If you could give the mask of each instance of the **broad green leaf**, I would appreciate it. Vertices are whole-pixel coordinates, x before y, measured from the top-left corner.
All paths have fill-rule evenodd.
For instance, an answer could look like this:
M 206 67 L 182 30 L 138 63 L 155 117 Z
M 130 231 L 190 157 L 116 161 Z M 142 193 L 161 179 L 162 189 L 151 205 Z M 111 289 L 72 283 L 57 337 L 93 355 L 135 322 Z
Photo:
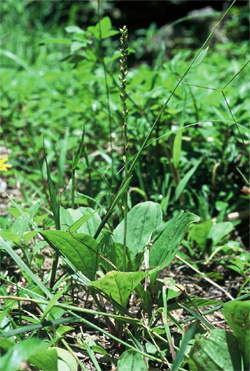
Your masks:
M 65 28 L 65 31 L 69 33 L 71 33 L 84 34 L 84 31 L 80 28 L 77 26 L 69 26 Z
M 117 243 L 113 241 L 112 237 L 105 233 L 102 239 L 99 243 L 100 250 L 103 256 L 113 263 L 117 268 L 118 270 L 122 271 L 123 269 L 123 257 L 124 249 L 123 244 Z M 132 258 L 132 253 L 128 247 L 126 250 L 126 271 L 129 272 L 137 270 L 138 267 L 138 263 L 136 259 Z M 100 262 L 107 272 L 113 270 L 115 266 L 113 266 L 103 259 L 102 258 Z
M 128 299 L 131 293 L 140 282 L 144 278 L 149 274 L 140 271 L 138 272 L 132 272 L 128 273 L 113 271 L 111 271 L 106 274 L 104 278 L 98 280 L 91 283 L 91 285 L 99 289 L 108 296 L 124 307 L 126 307 Z
M 238 341 L 240 349 L 242 353 L 244 361 L 244 370 L 248 370 L 250 366 L 250 307 L 250 301 L 238 302 L 240 301 L 231 301 L 225 305 L 225 307 L 221 310 L 228 324 L 232 329 Z
M 55 348 L 51 348 L 53 349 L 45 349 L 36 351 L 32 356 L 28 358 L 29 363 L 33 364 L 36 368 L 42 371 L 52 371 L 50 370 L 56 371 L 60 371 L 62 370 L 58 367 L 59 363 L 58 356 L 57 352 Z
M 111 30 L 112 25 L 111 21 L 109 17 L 104 17 L 101 21 L 94 26 L 89 26 L 87 30 L 91 33 L 99 40 L 109 37 L 113 36 L 114 35 L 119 34 L 119 31 Z M 101 30 L 101 34 L 100 32 Z
M 117 367 L 117 371 L 147 371 L 147 369 L 148 369 L 143 356 L 135 351 L 131 350 L 126 350 L 121 356 L 118 361 Z
M 179 130 L 176 135 L 174 140 L 173 151 L 173 159 L 175 168 L 177 168 L 180 160 L 181 149 L 182 141 L 182 130 Z
M 202 252 L 205 250 L 208 236 L 213 223 L 212 221 L 205 221 L 205 222 L 195 225 L 193 225 L 190 232 L 189 233 L 189 238 L 197 243 Z
M 26 242 L 27 243 L 39 233 L 38 229 L 37 231 L 31 231 L 23 234 L 23 237 Z
M 232 333 L 222 330 L 212 330 L 209 336 L 202 334 L 197 334 L 195 337 L 196 340 L 189 354 L 190 358 L 189 363 L 189 367 L 190 371 L 198 371 L 202 370 L 211 371 L 217 370 L 226 371 L 230 371 L 241 370 L 241 364 L 240 353 L 237 339 Z
M 119 34 L 119 31 L 111 30 L 110 30 L 106 32 L 102 35 L 102 39 L 114 36 L 115 35 Z
M 7 338 L 1 337 L 1 348 L 6 351 L 14 346 L 15 346 L 16 342 L 15 342 L 14 338 Z
M 209 48 L 209 45 L 208 47 L 202 50 L 197 56 L 193 62 L 191 66 L 191 67 L 195 67 L 199 65 L 202 61 L 207 53 L 207 52 Z
M 23 213 L 24 211 L 25 213 L 26 209 L 22 208 L 20 211 L 20 207 L 19 209 L 15 208 L 9 208 L 8 210 L 9 214 L 11 214 L 14 218 L 18 218 L 21 214 L 22 215 L 21 210 L 22 210 Z
M 41 205 L 40 206 L 40 202 L 37 202 L 34 204 L 30 207 L 29 206 L 28 212 L 30 216 L 31 219 L 33 220 L 37 212 Z
M 16 219 L 11 228 L 11 233 L 18 235 L 21 238 L 26 230 L 27 230 L 29 223 L 28 219 L 26 219 L 29 217 L 28 211 L 25 216 L 23 215 L 20 216 Z M 27 215 L 27 218 L 26 217 Z
M 3 232 L 0 232 L 0 236 L 4 237 L 3 238 L 7 240 L 15 243 L 18 244 L 20 240 L 20 236 L 14 233 L 8 232 L 1 231 Z M 38 233 L 37 231 L 36 233 Z
M 216 224 L 211 227 L 210 232 L 208 236 L 210 238 L 212 238 L 214 245 L 216 244 L 224 237 L 234 229 L 234 227 L 232 223 L 230 222 L 221 222 Z
M 196 170 L 202 160 L 202 157 L 200 160 L 196 162 L 196 163 L 191 170 L 189 170 L 187 174 L 182 178 L 180 182 L 176 188 L 175 195 L 175 201 L 178 200 L 179 197 L 182 192 L 187 184 L 189 180 L 192 176 Z
M 58 250 L 69 260 L 76 270 L 81 271 L 85 276 L 91 280 L 95 280 L 95 274 L 97 270 L 99 262 L 98 245 L 96 241 L 90 236 L 82 233 L 72 234 L 62 231 L 48 230 L 50 231 L 46 231 L 40 232 L 43 237 L 50 245 L 53 248 L 57 251 Z
M 150 321 L 152 317 L 152 310 L 153 306 L 152 301 L 152 297 L 151 293 L 147 288 L 146 292 L 145 289 L 142 284 L 141 284 L 137 286 L 135 290 L 136 292 L 140 297 L 142 299 L 143 305 L 145 305 L 147 312 L 147 314 L 149 318 Z
M 61 371 L 77 371 L 78 369 L 77 363 L 73 355 L 68 351 L 64 349 L 55 347 L 57 348 L 53 348 L 57 351 L 58 359 L 58 370 Z
M 101 219 L 97 213 L 92 208 L 86 207 L 80 207 L 76 210 L 70 209 L 72 208 L 65 209 L 61 206 L 60 210 L 61 230 L 65 229 L 73 232 L 77 230 L 80 233 L 84 233 L 93 236 L 95 232 L 101 221 Z
M 77 41 L 72 43 L 70 51 L 72 54 L 78 50 L 86 46 L 87 45 L 81 42 Z
M 112 25 L 109 17 L 104 17 L 103 19 L 94 26 L 89 26 L 87 30 L 91 33 L 99 40 L 104 37 L 102 36 L 110 29 Z M 100 36 L 100 32 L 101 30 L 101 34 Z
M 181 212 L 163 226 L 160 227 L 162 231 L 151 247 L 149 254 L 149 261 L 150 267 L 158 266 L 160 263 L 168 264 L 172 261 L 176 254 L 180 244 L 182 238 L 187 228 L 190 224 L 194 222 L 198 222 L 200 218 L 194 214 L 187 212 L 185 213 Z
M 73 327 L 67 326 L 61 325 L 63 326 L 58 327 L 57 330 L 57 335 L 62 336 L 63 336 L 74 329 Z
M 9 348 L 6 354 L 0 358 L 0 369 L 6 371 L 14 371 L 19 370 L 19 367 L 22 361 L 26 361 L 37 351 L 42 348 L 46 348 L 47 346 L 44 342 L 37 338 L 28 338 L 15 345 L 14 346 Z
M 150 201 L 148 201 L 139 204 L 132 208 L 129 212 L 127 216 L 127 233 L 126 244 L 132 252 L 133 252 L 134 256 L 139 252 L 143 251 L 146 245 L 149 241 L 151 235 L 154 230 L 161 224 L 162 220 L 162 213 L 160 205 Z M 114 231 L 114 241 L 116 242 L 123 243 L 124 235 L 124 221 L 122 221 L 117 227 Z

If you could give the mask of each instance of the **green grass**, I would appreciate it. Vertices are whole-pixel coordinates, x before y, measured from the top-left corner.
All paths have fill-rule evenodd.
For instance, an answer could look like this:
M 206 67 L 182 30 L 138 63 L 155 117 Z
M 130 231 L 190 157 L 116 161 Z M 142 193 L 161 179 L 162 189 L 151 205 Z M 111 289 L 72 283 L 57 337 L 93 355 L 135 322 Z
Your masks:
M 115 51 L 119 32 L 114 30 L 108 17 L 84 31 L 72 23 L 74 13 L 71 8 L 71 21 L 62 27 L 51 15 L 48 3 L 40 6 L 50 15 L 47 20 L 40 15 L 35 23 L 33 17 L 39 5 L 14 5 L 11 18 L 7 11 L 13 2 L 4 3 L 2 50 L 1 132 L 5 134 L 0 144 L 7 153 L 11 150 L 8 161 L 13 167 L 2 174 L 8 185 L 7 194 L 19 186 L 23 197 L 15 200 L 11 195 L 6 217 L 1 217 L 0 242 L 4 268 L 1 273 L 1 346 L 3 350 L 1 369 L 18 371 L 21 361 L 26 360 L 38 370 L 87 369 L 76 353 L 85 350 L 96 369 L 104 367 L 95 356 L 97 352 L 107 357 L 107 362 L 121 370 L 130 364 L 132 369 L 147 370 L 149 366 L 175 370 L 204 368 L 197 356 L 198 349 L 208 356 L 204 361 L 211 371 L 219 366 L 224 370 L 247 369 L 249 365 L 247 351 L 249 332 L 241 330 L 248 327 L 247 306 L 249 302 L 249 253 L 244 245 L 247 240 L 245 218 L 232 218 L 232 212 L 246 213 L 249 195 L 241 191 L 244 185 L 248 187 L 249 91 L 246 81 L 249 71 L 246 40 L 239 43 L 229 34 L 226 44 L 216 40 L 214 30 L 199 50 L 193 50 L 181 37 L 178 44 L 166 55 L 163 43 L 152 61 L 152 65 L 145 63 L 129 67 L 126 85 L 128 114 L 122 115 L 125 99 L 121 103 L 118 74 L 120 53 Z M 191 296 L 172 280 L 167 290 L 159 275 L 175 258 L 175 265 L 186 266 L 225 294 L 230 303 Z M 237 9 L 233 6 L 224 16 L 228 23 L 223 23 L 217 14 L 213 24 L 220 23 L 220 32 L 224 38 L 229 29 L 239 39 L 244 31 L 241 23 L 236 23 Z M 208 322 L 200 308 L 212 305 L 212 312 L 223 308 L 223 314 L 234 335 Z M 96 339 L 84 337 L 84 330 L 105 335 L 113 341 L 116 355 Z M 224 278 L 240 280 L 240 288 L 234 296 L 219 285 Z M 142 42 L 137 40 L 129 42 L 127 58 L 143 57 Z M 190 314 L 188 331 L 173 315 L 175 309 L 184 309 Z M 144 42 L 151 44 L 159 31 L 151 29 L 139 32 L 146 35 Z M 44 271 L 45 253 L 48 245 L 52 268 Z M 217 345 L 215 358 L 206 348 L 205 339 Z M 11 265 L 13 260 L 21 273 L 12 273 Z M 21 25 L 15 30 L 14 25 L 19 16 Z M 225 363 L 221 366 L 221 353 L 225 354 Z M 73 332 L 80 334 L 71 341 L 70 337 Z M 58 17 L 62 9 L 59 5 L 56 13 Z M 235 350 L 236 357 L 231 356 L 232 346 Z M 90 308 L 88 297 L 95 304 Z M 35 31 L 27 34 L 29 26 Z M 181 334 L 176 337 L 176 327 Z M 171 345 L 171 335 L 176 340 Z M 236 311 L 239 319 L 233 319 Z

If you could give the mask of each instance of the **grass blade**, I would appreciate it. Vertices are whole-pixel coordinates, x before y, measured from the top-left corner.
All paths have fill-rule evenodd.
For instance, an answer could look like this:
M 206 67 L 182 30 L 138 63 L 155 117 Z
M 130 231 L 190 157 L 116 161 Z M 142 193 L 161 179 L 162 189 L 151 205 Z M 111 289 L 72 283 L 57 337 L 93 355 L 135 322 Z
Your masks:
M 51 177 L 49 168 L 46 156 L 45 157 L 45 162 L 46 164 L 48 181 L 50 198 L 52 210 L 54 218 L 55 225 L 57 230 L 60 230 L 60 218 L 59 207 L 59 203 L 57 199 L 55 191 Z
M 201 162 L 202 160 L 201 158 L 200 160 L 196 162 L 196 163 L 191 170 L 188 171 L 188 172 L 182 179 L 178 185 L 175 192 L 175 202 L 180 196 L 180 195 L 183 191 L 189 180 L 192 176 Z
M 47 297 L 51 299 L 53 296 L 41 281 L 39 280 L 22 260 L 8 244 L 3 240 L 1 236 L 0 237 L 0 243 L 1 245 L 13 259 L 17 264 L 37 285 L 44 293 Z
M 186 347 L 187 347 L 190 340 L 194 338 L 195 333 L 200 332 L 200 327 L 199 323 L 195 322 L 189 327 L 181 343 L 181 346 L 176 356 L 174 363 L 173 363 L 171 371 L 179 371 L 180 367 L 181 364 L 184 358 L 185 354 Z

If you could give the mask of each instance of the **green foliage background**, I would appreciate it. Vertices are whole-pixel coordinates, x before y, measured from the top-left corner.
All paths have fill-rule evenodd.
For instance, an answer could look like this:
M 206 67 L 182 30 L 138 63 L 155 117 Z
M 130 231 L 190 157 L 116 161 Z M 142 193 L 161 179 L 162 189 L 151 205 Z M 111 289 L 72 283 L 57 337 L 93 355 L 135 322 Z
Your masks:
M 169 96 L 171 97 L 135 167 L 132 179 L 124 173 L 123 115 L 119 87 L 119 31 L 112 27 L 109 15 L 114 4 L 106 2 L 76 2 L 67 8 L 63 2 L 7 1 L 1 3 L 2 22 L 1 26 L 1 135 L 0 144 L 3 155 L 8 154 L 12 168 L 2 174 L 7 183 L 7 193 L 19 187 L 23 199 L 13 200 L 0 220 L 0 239 L 3 256 L 11 256 L 28 284 L 21 287 L 12 278 L 1 273 L 0 295 L 5 305 L 1 316 L 4 356 L 0 363 L 7 370 L 16 351 L 20 355 L 12 369 L 17 369 L 24 358 L 41 369 L 60 368 L 58 361 L 63 348 L 51 347 L 60 344 L 69 349 L 64 336 L 75 328 L 59 325 L 81 323 L 104 334 L 131 350 L 118 349 L 121 356 L 118 362 L 97 343 L 84 341 L 79 345 L 86 349 L 96 369 L 100 369 L 93 351 L 104 354 L 121 369 L 129 363 L 146 367 L 143 357 L 169 366 L 167 358 L 173 360 L 172 371 L 185 362 L 186 347 L 189 353 L 189 368 L 195 370 L 203 366 L 200 362 L 209 362 L 211 371 L 216 365 L 227 371 L 239 363 L 241 355 L 246 369 L 249 365 L 246 349 L 249 342 L 249 331 L 242 331 L 242 323 L 247 326 L 249 319 L 246 315 L 248 303 L 239 301 L 249 299 L 249 252 L 245 251 L 248 229 L 243 217 L 227 221 L 231 211 L 247 213 L 248 191 L 242 192 L 243 185 L 249 185 L 248 147 L 250 140 L 249 115 L 249 86 L 246 82 L 249 73 L 248 44 L 245 40 L 247 9 L 235 6 L 210 40 L 209 44 L 189 66 L 201 45 L 195 21 L 189 29 L 183 20 L 178 20 L 179 30 L 170 47 L 165 38 L 166 28 L 159 29 L 154 25 L 131 33 L 129 43 L 127 86 L 128 98 L 126 102 L 129 110 L 127 125 L 129 169 Z M 207 280 L 240 277 L 241 287 L 229 305 L 206 299 L 189 298 L 170 304 L 172 299 L 180 295 L 171 286 L 168 290 L 156 277 L 175 257 L 186 264 Z M 218 305 L 235 334 L 214 328 L 197 310 L 199 306 Z M 18 307 L 18 316 L 11 311 L 17 307 L 16 297 L 8 297 L 7 287 L 17 287 L 19 297 L 26 296 L 40 307 L 42 315 L 29 317 Z M 170 312 L 177 307 L 186 310 L 209 330 L 209 338 L 201 325 L 193 324 L 186 332 Z M 91 295 L 99 311 L 79 307 L 72 299 L 73 288 Z M 170 346 L 172 340 L 167 318 L 184 333 L 176 356 Z M 51 246 L 53 265 L 49 277 L 45 277 L 43 266 L 45 258 L 41 251 L 47 245 Z M 227 354 L 225 358 L 214 357 L 209 349 L 205 361 L 197 357 L 197 350 L 211 343 L 216 343 L 216 354 Z M 87 321 L 79 312 L 91 315 L 102 315 L 106 322 L 104 327 Z M 128 310 L 130 294 L 136 294 L 138 310 L 136 318 Z M 121 198 L 128 184 L 128 214 L 124 213 Z M 42 327 L 48 339 L 44 343 L 35 337 Z M 107 313 L 102 300 L 95 294 L 100 292 L 113 311 Z M 218 14 L 212 14 L 210 28 L 218 21 Z M 46 365 L 41 366 L 41 350 L 47 356 Z M 236 359 L 231 358 L 231 343 L 235 348 Z M 64 261 L 63 273 L 58 265 L 59 257 Z M 223 276 L 212 267 L 223 266 Z M 175 88 L 184 72 L 188 72 L 181 84 Z M 23 334 L 30 331 L 33 335 L 23 341 Z M 152 349 L 143 348 L 145 337 Z M 76 369 L 76 361 L 71 359 L 70 369 Z M 162 328 L 155 326 L 162 314 Z M 17 336 L 18 345 L 7 337 Z M 232 295 L 217 285 L 232 300 Z M 69 352 L 60 357 L 66 362 Z M 23 320 L 33 323 L 23 327 Z M 238 314 L 237 324 L 234 319 L 235 310 Z M 137 329 L 130 332 L 128 324 Z M 16 247 L 21 248 L 21 255 L 16 252 Z M 124 241 L 124 232 L 127 227 L 127 237 Z M 44 241 L 37 240 L 38 232 Z M 157 333 L 166 337 L 159 340 Z

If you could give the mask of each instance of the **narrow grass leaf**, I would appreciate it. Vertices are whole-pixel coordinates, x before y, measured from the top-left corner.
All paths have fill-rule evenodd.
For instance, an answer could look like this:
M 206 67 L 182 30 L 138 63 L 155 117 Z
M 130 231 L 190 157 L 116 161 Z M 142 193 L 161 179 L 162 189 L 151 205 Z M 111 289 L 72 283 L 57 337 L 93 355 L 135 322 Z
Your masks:
M 212 325 L 200 314 L 186 305 L 186 304 L 178 302 L 180 303 L 178 304 L 192 315 L 199 321 L 201 322 L 207 327 L 211 330 L 215 329 L 214 328 L 214 326 Z
M 84 215 L 73 224 L 68 230 L 68 231 L 72 233 L 78 230 L 79 230 L 80 227 L 85 223 L 94 215 L 96 211 L 95 211 L 91 214 Z
M 95 210 L 89 207 L 80 207 L 74 211 L 72 208 L 64 209 L 62 206 L 60 209 L 60 213 L 61 229 L 66 229 L 73 234 L 76 230 L 80 233 L 84 233 L 93 236 L 95 232 L 101 221 L 101 219 Z
M 174 167 L 177 168 L 180 160 L 181 149 L 182 139 L 182 130 L 179 130 L 176 135 L 174 140 L 173 151 L 173 155 Z
M 56 44 L 66 44 L 71 45 L 71 43 L 72 43 L 70 39 L 64 38 L 45 38 L 47 39 L 43 39 L 40 43 L 39 41 L 38 45 L 51 44 L 51 43 Z
M 80 318 L 78 317 L 68 317 L 66 318 L 62 318 L 54 320 L 46 321 L 37 323 L 37 324 L 28 325 L 20 327 L 14 330 L 9 331 L 4 334 L 0 335 L 2 336 L 6 338 L 7 338 L 25 333 L 30 332 L 31 332 L 47 327 L 55 326 L 66 323 L 72 323 L 79 322 Z
M 67 149 L 69 134 L 69 129 L 67 126 L 65 133 L 64 138 L 62 141 L 62 143 L 59 156 L 58 163 L 60 178 L 60 183 L 63 184 L 64 184 L 64 178 L 63 176 L 65 167 L 66 159 Z M 59 184 L 58 185 L 59 187 Z
M 84 146 L 83 147 L 84 142 L 85 132 L 85 124 L 82 131 L 82 134 L 81 138 L 77 151 L 76 156 L 73 161 L 72 168 L 72 170 L 76 169 L 77 166 L 79 162 L 80 158 L 81 157 Z
M 250 183 L 239 169 L 238 167 L 237 170 L 241 175 L 246 183 L 246 184 L 250 185 Z
M 44 293 L 48 298 L 52 298 L 52 295 L 45 286 L 36 276 L 21 259 L 9 245 L 0 237 L 0 244 L 7 252 L 13 259 L 21 269 L 25 272 Z
M 54 220 L 56 227 L 57 230 L 60 230 L 60 220 L 59 205 L 55 191 L 52 181 L 48 164 L 47 159 L 45 156 L 45 161 L 47 170 L 47 174 L 49 187 L 49 191 L 51 204 Z
M 140 351 L 136 349 L 129 344 L 106 331 L 92 323 L 82 318 L 78 317 L 69 317 L 65 318 L 62 318 L 55 320 L 48 321 L 33 325 L 24 326 L 18 329 L 10 331 L 2 336 L 6 338 L 18 335 L 24 333 L 37 330 L 46 327 L 51 326 L 55 326 L 66 323 L 83 323 L 89 327 L 101 332 L 103 334 L 128 348 L 133 350 L 154 361 L 161 362 L 160 358 L 155 357 Z M 123 319 L 126 324 L 128 317 L 114 316 L 118 320 Z M 99 313 L 102 315 L 109 315 L 106 313 Z M 98 314 L 94 310 L 93 313 Z M 135 321 L 138 322 L 138 320 Z
M 0 55 L 3 55 L 9 58 L 15 62 L 18 65 L 22 67 L 28 72 L 31 74 L 36 74 L 38 77 L 38 73 L 35 72 L 26 62 L 16 55 L 11 52 L 6 50 L 0 49 Z
M 175 355 L 175 350 L 174 352 L 173 342 L 171 336 L 170 330 L 167 319 L 168 317 L 168 311 L 166 295 L 166 287 L 164 286 L 162 290 L 162 300 L 163 298 L 164 309 L 162 313 L 162 317 L 165 330 L 171 353 L 173 359 L 174 361 Z
M 202 161 L 202 157 L 200 160 L 196 162 L 196 163 L 191 170 L 189 170 L 187 174 L 182 178 L 176 189 L 175 194 L 175 201 L 178 200 L 178 199 L 186 186 L 188 182 L 194 173 L 201 162 Z
M 42 321 L 44 320 L 46 316 L 49 312 L 54 306 L 57 301 L 62 295 L 65 292 L 67 288 L 66 286 L 64 289 L 59 291 L 54 295 L 53 296 L 50 300 L 43 313 L 40 319 L 40 321 Z
M 83 343 L 84 346 L 89 355 L 89 356 L 93 363 L 96 368 L 97 371 L 102 371 L 99 365 L 94 353 L 92 349 L 89 345 L 88 342 L 88 340 L 85 340 Z
M 209 48 L 209 46 L 204 49 L 200 51 L 195 59 L 192 63 L 191 67 L 195 67 L 199 65 L 202 61 L 206 55 Z
M 185 355 L 186 349 L 190 340 L 193 339 L 195 334 L 200 332 L 204 332 L 203 328 L 202 328 L 198 322 L 194 322 L 196 323 L 191 324 L 185 334 L 182 340 L 180 349 L 179 350 L 177 353 L 176 357 L 172 366 L 172 367 L 171 371 L 179 371 L 180 366 L 183 361 Z M 202 369 L 207 370 L 206 368 L 200 368 Z

